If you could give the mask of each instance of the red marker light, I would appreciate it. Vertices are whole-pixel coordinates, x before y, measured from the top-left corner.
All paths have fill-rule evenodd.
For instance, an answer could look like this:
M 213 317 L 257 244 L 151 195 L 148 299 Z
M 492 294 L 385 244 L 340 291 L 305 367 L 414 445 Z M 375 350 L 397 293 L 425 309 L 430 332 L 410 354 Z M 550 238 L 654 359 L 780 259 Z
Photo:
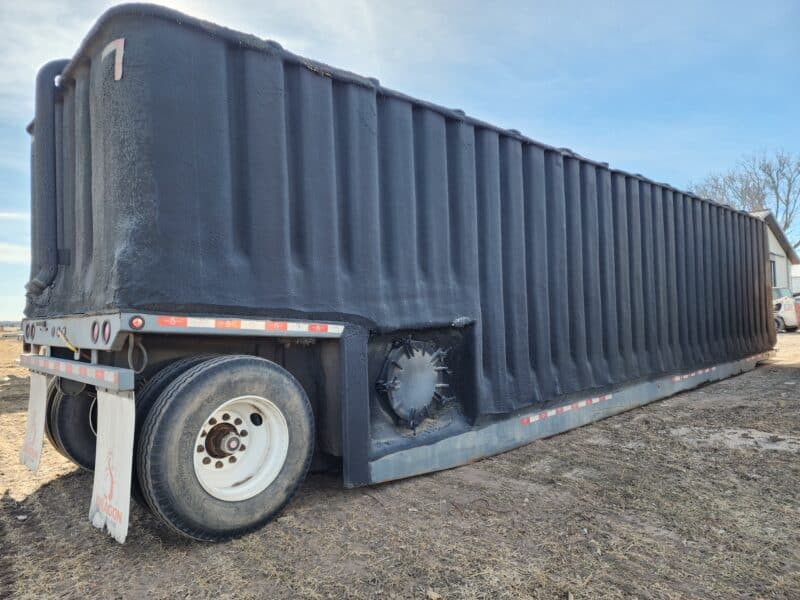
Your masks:
M 129 324 L 131 328 L 137 330 L 141 329 L 144 325 L 144 319 L 139 316 L 135 316 L 130 319 Z
M 96 320 L 92 323 L 91 330 L 91 339 L 93 343 L 97 343 L 99 336 L 99 324 Z
M 103 340 L 105 343 L 109 343 L 111 334 L 111 326 L 108 320 L 103 323 Z

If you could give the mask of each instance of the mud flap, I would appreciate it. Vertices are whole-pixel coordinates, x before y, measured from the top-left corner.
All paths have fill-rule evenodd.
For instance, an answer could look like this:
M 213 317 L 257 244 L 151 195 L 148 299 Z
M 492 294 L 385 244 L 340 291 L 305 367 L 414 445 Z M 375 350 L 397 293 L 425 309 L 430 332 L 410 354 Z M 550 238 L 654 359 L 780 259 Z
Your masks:
M 47 404 L 47 397 L 48 379 L 46 375 L 30 372 L 30 389 L 26 428 L 23 443 L 19 454 L 20 462 L 35 473 L 38 469 L 42 452 Z
M 130 509 L 130 498 L 135 420 L 134 392 L 130 391 L 111 391 L 98 388 L 97 393 L 98 410 L 97 419 L 97 440 L 94 479 L 89 517 L 93 526 L 102 529 L 104 526 L 117 542 L 124 543 L 127 534 Z

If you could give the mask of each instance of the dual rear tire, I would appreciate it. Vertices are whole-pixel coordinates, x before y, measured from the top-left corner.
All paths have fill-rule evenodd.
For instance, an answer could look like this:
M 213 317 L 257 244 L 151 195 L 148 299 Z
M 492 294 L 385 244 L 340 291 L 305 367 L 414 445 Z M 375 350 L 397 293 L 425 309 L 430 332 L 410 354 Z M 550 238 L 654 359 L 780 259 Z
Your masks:
M 63 388 L 54 382 L 48 389 L 47 414 L 45 421 L 45 435 L 56 450 L 84 470 L 93 471 L 95 462 L 97 408 L 95 395 L 87 386 L 75 387 L 74 382 L 68 382 L 71 387 Z
M 174 531 L 197 540 L 218 541 L 239 536 L 264 526 L 289 501 L 308 472 L 314 448 L 314 417 L 307 395 L 295 378 L 283 368 L 265 359 L 243 355 L 200 355 L 177 360 L 154 374 L 136 394 L 136 430 L 131 495 Z M 57 450 L 84 469 L 93 469 L 96 441 L 96 410 L 88 391 L 67 395 L 55 387 L 50 390 L 46 434 Z
M 217 541 L 239 536 L 259 528 L 273 518 L 291 498 L 308 472 L 314 447 L 314 418 L 308 397 L 294 377 L 278 365 L 256 356 L 218 356 L 200 362 L 174 378 L 158 396 L 144 418 L 137 442 L 135 457 L 139 488 L 148 506 L 161 521 L 180 534 L 203 541 Z

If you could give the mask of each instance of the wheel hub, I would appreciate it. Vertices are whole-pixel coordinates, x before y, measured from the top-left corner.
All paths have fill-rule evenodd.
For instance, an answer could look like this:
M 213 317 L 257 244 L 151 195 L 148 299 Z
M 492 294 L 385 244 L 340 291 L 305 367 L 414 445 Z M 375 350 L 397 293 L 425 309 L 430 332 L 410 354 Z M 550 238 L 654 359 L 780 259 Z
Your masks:
M 237 429 L 230 423 L 219 423 L 211 428 L 205 437 L 204 451 L 214 458 L 223 458 L 238 450 L 240 446 L 240 440 Z
M 244 500 L 261 492 L 277 477 L 288 453 L 289 436 L 287 423 L 280 409 L 269 400 L 256 396 L 245 396 L 223 402 L 203 423 L 195 444 L 194 459 L 195 474 L 205 490 L 214 497 L 230 501 Z
M 232 453 L 238 450 L 241 444 L 241 440 L 238 435 L 232 432 L 228 434 L 223 438 L 222 442 L 222 446 L 228 453 Z

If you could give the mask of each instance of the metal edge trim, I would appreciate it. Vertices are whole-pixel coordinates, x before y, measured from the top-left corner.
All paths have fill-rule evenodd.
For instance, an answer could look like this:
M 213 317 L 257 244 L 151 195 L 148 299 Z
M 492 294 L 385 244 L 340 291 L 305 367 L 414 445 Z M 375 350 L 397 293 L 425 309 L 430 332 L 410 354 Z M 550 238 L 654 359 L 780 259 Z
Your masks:
M 686 378 L 671 375 L 647 382 L 638 383 L 612 391 L 609 398 L 596 403 L 588 402 L 578 409 L 558 412 L 556 406 L 551 417 L 526 422 L 530 408 L 525 409 L 504 420 L 423 446 L 414 447 L 383 456 L 369 463 L 370 483 L 379 483 L 451 468 L 526 445 L 536 440 L 553 436 L 697 387 L 703 384 L 720 380 L 751 370 L 760 362 L 774 355 L 774 350 L 734 361 L 717 365 L 712 369 L 699 369 Z M 569 406 L 576 403 L 570 402 L 561 406 Z

